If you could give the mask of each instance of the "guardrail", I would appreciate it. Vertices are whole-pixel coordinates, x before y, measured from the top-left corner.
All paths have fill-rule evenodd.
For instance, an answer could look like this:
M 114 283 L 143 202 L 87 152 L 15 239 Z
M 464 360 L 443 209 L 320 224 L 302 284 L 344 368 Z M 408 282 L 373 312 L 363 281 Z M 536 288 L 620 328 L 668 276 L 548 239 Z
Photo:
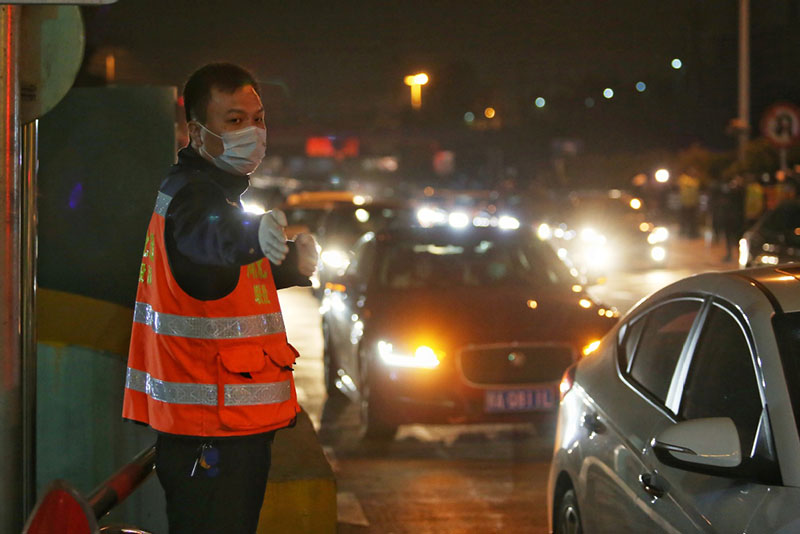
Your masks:
M 57 480 L 51 482 L 37 503 L 23 530 L 24 534 L 150 534 L 134 527 L 116 525 L 99 528 L 97 521 L 123 501 L 154 472 L 155 446 L 151 446 L 141 452 L 112 476 L 102 483 L 85 498 L 65 481 Z

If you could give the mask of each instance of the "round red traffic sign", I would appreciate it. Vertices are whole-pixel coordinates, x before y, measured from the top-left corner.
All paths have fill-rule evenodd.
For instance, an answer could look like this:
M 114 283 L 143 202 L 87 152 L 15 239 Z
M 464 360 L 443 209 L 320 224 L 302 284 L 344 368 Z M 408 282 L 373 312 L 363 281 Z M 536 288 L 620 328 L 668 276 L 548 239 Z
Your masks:
M 772 143 L 779 148 L 783 148 L 791 146 L 800 142 L 800 108 L 792 104 L 782 102 L 774 104 L 767 109 L 764 114 L 761 123 L 761 130 L 763 135 Z

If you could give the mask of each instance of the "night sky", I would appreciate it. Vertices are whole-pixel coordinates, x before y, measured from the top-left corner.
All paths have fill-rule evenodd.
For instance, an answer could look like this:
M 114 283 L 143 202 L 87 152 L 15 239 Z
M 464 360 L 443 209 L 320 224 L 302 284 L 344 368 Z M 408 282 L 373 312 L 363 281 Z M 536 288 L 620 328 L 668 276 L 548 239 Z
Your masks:
M 465 128 L 464 114 L 470 110 L 480 118 L 486 105 L 496 109 L 504 129 L 548 147 L 554 138 L 578 139 L 586 151 L 678 149 L 697 142 L 717 149 L 732 149 L 735 140 L 725 134 L 726 123 L 737 114 L 737 1 L 694 0 L 620 0 L 379 2 L 255 2 L 251 0 L 119 0 L 117 4 L 85 10 L 90 68 L 100 74 L 101 58 L 111 50 L 117 58 L 117 82 L 180 85 L 195 68 L 212 60 L 229 60 L 250 67 L 262 84 L 270 120 L 276 127 L 365 131 L 415 126 L 448 131 Z M 752 104 L 754 125 L 765 107 L 776 100 L 798 101 L 800 86 L 800 1 L 752 2 Z M 423 89 L 423 111 L 412 118 L 404 75 L 425 70 L 432 80 Z M 673 57 L 684 61 L 680 71 L 669 66 Z M 612 100 L 602 98 L 605 87 L 616 91 Z M 641 94 L 633 86 L 641 80 L 648 88 Z M 533 104 L 538 96 L 547 99 L 542 109 Z

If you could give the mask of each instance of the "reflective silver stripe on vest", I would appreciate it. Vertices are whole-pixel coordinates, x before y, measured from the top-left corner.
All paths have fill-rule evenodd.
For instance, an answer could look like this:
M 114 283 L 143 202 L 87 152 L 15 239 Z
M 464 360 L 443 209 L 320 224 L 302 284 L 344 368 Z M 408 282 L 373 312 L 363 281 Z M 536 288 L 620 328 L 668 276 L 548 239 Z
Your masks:
M 156 334 L 190 338 L 209 339 L 229 339 L 255 337 L 285 332 L 284 324 L 281 312 L 238 317 L 229 317 L 213 318 L 185 316 L 161 313 L 154 310 L 151 305 L 141 302 L 135 302 L 134 321 L 151 327 Z
M 165 217 L 169 205 L 172 199 L 172 197 L 161 192 L 159 192 L 157 198 L 154 210 L 154 213 Z
M 291 398 L 291 384 L 289 380 L 277 383 L 265 383 L 234 385 L 224 385 L 224 404 L 227 406 L 248 406 L 264 404 L 270 404 L 283 402 Z
M 201 384 L 168 382 L 154 378 L 144 371 L 127 368 L 126 388 L 144 393 L 155 400 L 172 404 L 181 404 L 217 406 L 217 384 Z M 224 385 L 224 406 L 249 406 L 265 404 L 273 404 L 287 401 L 291 399 L 291 384 L 290 379 L 282 382 L 235 385 Z

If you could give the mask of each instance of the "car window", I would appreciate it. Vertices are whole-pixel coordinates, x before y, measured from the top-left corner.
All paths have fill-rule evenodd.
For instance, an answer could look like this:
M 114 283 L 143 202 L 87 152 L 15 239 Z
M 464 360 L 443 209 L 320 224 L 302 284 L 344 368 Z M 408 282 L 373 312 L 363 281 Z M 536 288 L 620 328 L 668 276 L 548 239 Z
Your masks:
M 751 451 L 762 410 L 761 402 L 750 348 L 741 326 L 732 315 L 716 304 L 710 311 L 705 323 L 689 369 L 681 403 L 680 414 L 685 419 L 713 417 L 732 417 L 739 433 L 743 454 L 747 455 Z
M 624 372 L 629 371 L 629 366 L 637 344 L 646 321 L 644 318 L 639 318 L 627 324 L 621 332 L 623 333 L 619 349 L 619 355 L 620 369 Z
M 527 243 L 523 240 L 487 235 L 485 239 L 471 241 L 462 239 L 424 238 L 396 242 L 382 254 L 377 272 L 380 286 L 397 289 L 457 287 L 490 287 L 526 285 L 534 287 L 555 286 L 569 287 L 575 281 L 549 247 L 539 243 Z
M 367 239 L 366 236 L 355 245 L 353 252 L 353 257 L 346 270 L 346 274 L 350 276 L 365 277 L 371 267 L 373 256 L 374 258 L 375 243 L 374 239 Z
M 634 354 L 629 375 L 658 401 L 665 402 L 674 370 L 694 321 L 703 303 L 696 300 L 679 300 L 662 305 L 647 314 L 644 328 Z
M 781 361 L 787 383 L 787 388 L 794 410 L 796 426 L 800 432 L 800 312 L 791 312 L 789 313 L 776 313 L 772 320 L 779 349 Z

